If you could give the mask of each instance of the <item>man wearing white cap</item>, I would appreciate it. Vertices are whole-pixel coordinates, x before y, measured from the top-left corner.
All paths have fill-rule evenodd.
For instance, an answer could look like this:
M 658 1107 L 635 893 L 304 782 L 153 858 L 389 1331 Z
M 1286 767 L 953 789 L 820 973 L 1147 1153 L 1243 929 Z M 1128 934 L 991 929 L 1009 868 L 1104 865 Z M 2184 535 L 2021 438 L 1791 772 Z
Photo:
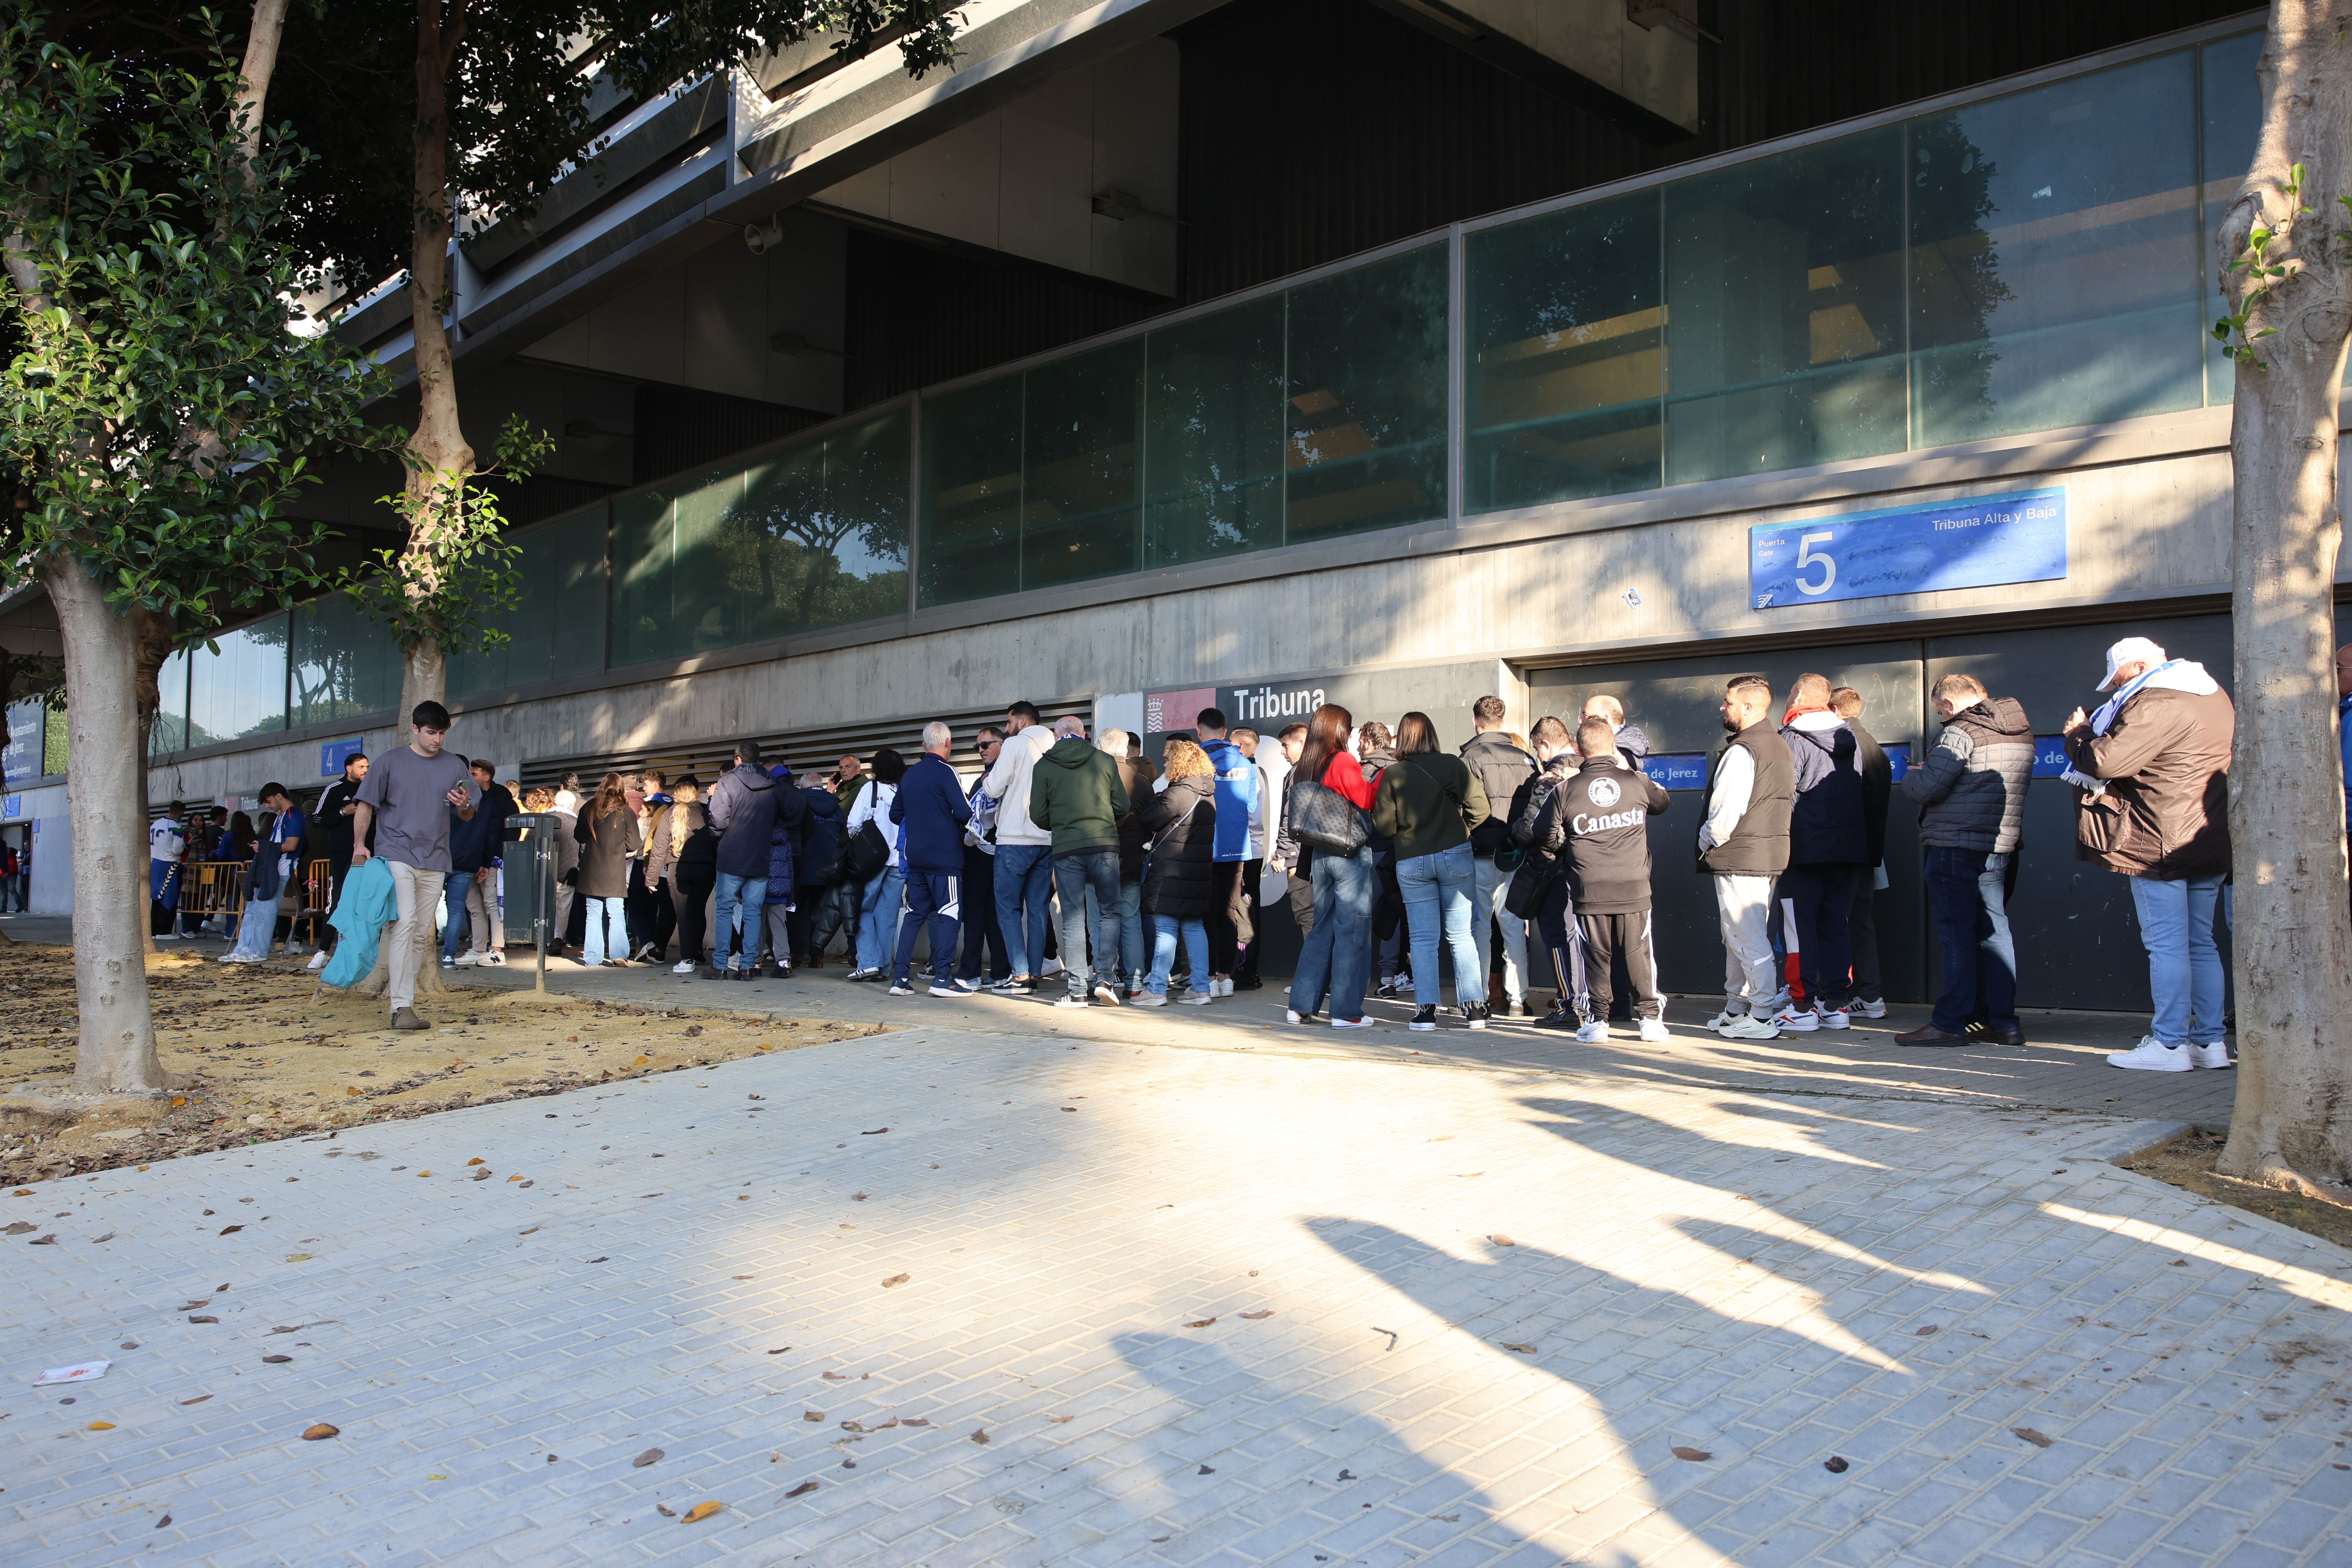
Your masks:
M 2133 636 L 2112 645 L 2099 689 L 2115 694 L 2093 715 L 2076 708 L 2065 724 L 2066 781 L 2076 786 L 2078 842 L 2086 858 L 2132 879 L 2133 901 L 2148 958 L 2154 1013 L 2150 1032 L 2135 1048 L 2107 1057 L 2112 1066 L 2140 1070 L 2174 1071 L 2232 1066 L 2223 1034 L 2223 973 L 2214 938 L 2215 911 L 2221 882 L 2230 869 L 2227 778 L 2235 721 L 2231 699 L 2198 662 L 2171 658 L 2151 639 Z

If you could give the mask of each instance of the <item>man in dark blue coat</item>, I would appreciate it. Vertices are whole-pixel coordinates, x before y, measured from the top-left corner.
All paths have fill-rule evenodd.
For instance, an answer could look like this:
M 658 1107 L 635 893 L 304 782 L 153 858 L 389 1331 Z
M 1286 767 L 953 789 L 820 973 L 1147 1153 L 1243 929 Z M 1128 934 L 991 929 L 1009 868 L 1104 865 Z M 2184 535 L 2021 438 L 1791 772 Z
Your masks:
M 712 940 L 712 964 L 705 978 L 751 980 L 760 949 L 772 840 L 778 812 L 776 783 L 762 768 L 758 742 L 745 740 L 734 749 L 734 766 L 714 785 L 707 813 L 711 829 L 718 835 L 715 930 Z
M 888 810 L 892 822 L 898 824 L 906 901 L 896 942 L 891 996 L 913 995 L 909 973 L 915 936 L 929 920 L 933 996 L 972 994 L 979 988 L 957 980 L 953 974 L 961 911 L 960 887 L 964 864 L 963 826 L 971 818 L 971 807 L 961 781 L 948 759 L 952 747 L 952 734 L 947 724 L 934 720 L 922 731 L 923 752 L 907 771 Z
M 1852 957 L 1849 925 L 1854 879 L 1871 862 L 1857 737 L 1831 705 L 1832 685 L 1824 676 L 1807 673 L 1793 685 L 1780 735 L 1790 752 L 1795 773 L 1788 866 L 1777 884 L 1786 934 L 1798 960 L 1803 1000 L 1792 999 L 1768 1022 L 1785 1033 L 1848 1027 Z

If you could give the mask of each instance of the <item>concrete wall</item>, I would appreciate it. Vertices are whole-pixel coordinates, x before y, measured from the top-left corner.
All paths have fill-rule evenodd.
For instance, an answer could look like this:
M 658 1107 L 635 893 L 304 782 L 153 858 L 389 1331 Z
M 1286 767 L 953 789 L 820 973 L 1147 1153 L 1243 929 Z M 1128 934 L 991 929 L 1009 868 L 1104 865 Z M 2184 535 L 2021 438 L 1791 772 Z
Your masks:
M 1295 675 L 1528 663 L 1612 650 L 1669 652 L 1716 640 L 1800 637 L 1815 639 L 1965 616 L 2046 614 L 2227 593 L 2230 567 L 2227 410 L 2141 424 L 2140 441 L 2173 447 L 2129 460 L 2104 460 L 2111 447 L 2076 440 L 2014 451 L 2001 472 L 1939 485 L 1916 482 L 1934 464 L 1899 458 L 1829 479 L 1842 498 L 1621 522 L 1627 507 L 1564 506 L 1421 537 L 1438 542 L 1393 558 L 1286 572 L 1284 552 L 1242 561 L 1232 581 L 1150 594 L 1150 578 L 1091 584 L 1046 614 L 984 605 L 996 619 L 778 658 L 727 656 L 462 706 L 452 746 L 509 763 L 719 738 L 989 707 L 1023 696 L 1038 700 L 1218 686 Z M 2053 485 L 2068 490 L 2069 574 L 2064 580 L 1754 610 L 1748 590 L 1747 531 L 1751 525 Z M 288 743 L 158 769 L 153 799 L 250 793 L 269 775 L 310 782 L 321 736 L 305 735 Z M 1734 488 L 1756 494 L 1795 481 L 1771 476 Z M 1391 535 L 1354 541 L 1364 556 Z M 1402 709 L 1419 687 L 1391 687 Z M 1672 506 L 1664 494 L 1629 505 Z

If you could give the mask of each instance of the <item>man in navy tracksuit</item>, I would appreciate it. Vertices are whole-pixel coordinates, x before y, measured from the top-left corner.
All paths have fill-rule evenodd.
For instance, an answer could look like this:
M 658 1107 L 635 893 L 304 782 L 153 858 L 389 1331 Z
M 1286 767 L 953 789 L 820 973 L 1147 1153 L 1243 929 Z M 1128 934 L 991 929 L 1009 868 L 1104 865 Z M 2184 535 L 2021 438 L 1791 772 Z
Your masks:
M 944 722 L 927 723 L 922 734 L 923 752 L 905 773 L 888 812 L 899 828 L 900 862 L 905 879 L 905 906 L 896 943 L 891 996 L 911 995 L 910 969 L 915 935 L 929 921 L 933 996 L 971 994 L 978 988 L 958 981 L 953 974 L 961 913 L 960 885 L 964 863 L 963 827 L 972 813 L 961 783 L 948 759 L 952 746 L 951 731 Z

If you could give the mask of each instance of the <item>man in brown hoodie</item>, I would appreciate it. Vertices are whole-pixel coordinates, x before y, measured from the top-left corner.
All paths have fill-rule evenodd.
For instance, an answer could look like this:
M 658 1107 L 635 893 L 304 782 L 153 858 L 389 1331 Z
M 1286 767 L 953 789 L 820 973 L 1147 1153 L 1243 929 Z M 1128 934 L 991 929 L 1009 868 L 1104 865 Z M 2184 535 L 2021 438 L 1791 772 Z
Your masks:
M 2223 1034 L 2224 977 L 2213 931 L 2220 888 L 2231 868 L 2227 782 L 2235 714 L 2228 693 L 2195 661 L 2171 658 L 2150 639 L 2133 636 L 2111 646 L 2100 690 L 2116 694 L 2093 715 L 2076 708 L 2065 725 L 2066 780 L 2077 789 L 2078 856 L 2130 878 L 2136 911 L 2148 956 L 2154 1012 L 2150 1032 L 2133 1050 L 2109 1055 L 2111 1065 L 2138 1070 L 2174 1071 L 2232 1066 Z

